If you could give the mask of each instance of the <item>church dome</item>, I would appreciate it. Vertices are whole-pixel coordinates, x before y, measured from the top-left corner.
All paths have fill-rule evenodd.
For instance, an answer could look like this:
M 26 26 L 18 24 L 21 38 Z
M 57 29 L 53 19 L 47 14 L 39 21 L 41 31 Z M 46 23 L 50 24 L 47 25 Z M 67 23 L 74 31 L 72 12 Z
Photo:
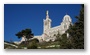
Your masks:
M 72 21 L 70 16 L 66 14 L 63 18 L 63 22 L 66 21 L 72 22 Z

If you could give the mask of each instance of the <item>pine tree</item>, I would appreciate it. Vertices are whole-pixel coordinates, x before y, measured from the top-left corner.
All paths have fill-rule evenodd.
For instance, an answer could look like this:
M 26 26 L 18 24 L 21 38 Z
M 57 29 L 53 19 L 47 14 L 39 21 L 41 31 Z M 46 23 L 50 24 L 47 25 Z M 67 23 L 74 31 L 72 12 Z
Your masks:
M 24 36 L 28 39 L 29 39 L 33 37 L 33 33 L 32 33 L 31 29 L 27 29 L 23 30 L 17 33 L 16 36 L 18 36 L 18 38 L 20 38 Z
M 77 49 L 84 49 L 84 4 L 80 5 L 82 6 L 80 12 L 80 13 L 77 17 L 76 15 L 77 21 L 73 26 L 72 27 L 71 25 L 68 31 L 69 32 L 72 44 L 72 48 Z

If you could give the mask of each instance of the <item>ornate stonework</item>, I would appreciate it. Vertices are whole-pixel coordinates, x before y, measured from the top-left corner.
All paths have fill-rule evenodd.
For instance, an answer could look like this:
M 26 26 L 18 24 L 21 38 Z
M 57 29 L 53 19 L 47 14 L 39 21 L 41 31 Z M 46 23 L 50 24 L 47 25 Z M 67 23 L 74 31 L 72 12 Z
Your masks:
M 43 24 L 44 22 L 43 27 L 43 34 L 40 36 L 34 36 L 35 39 L 36 37 L 39 41 L 43 40 L 44 41 L 48 41 L 46 42 L 51 41 L 55 41 L 56 37 L 53 35 L 60 33 L 60 35 L 64 34 L 67 29 L 69 29 L 70 24 L 72 24 L 72 20 L 70 16 L 66 14 L 63 18 L 63 20 L 60 25 L 59 25 L 55 27 L 51 27 L 51 23 L 52 21 L 49 17 L 49 11 L 46 11 L 46 19 L 43 19 Z M 68 33 L 67 36 L 69 35 Z

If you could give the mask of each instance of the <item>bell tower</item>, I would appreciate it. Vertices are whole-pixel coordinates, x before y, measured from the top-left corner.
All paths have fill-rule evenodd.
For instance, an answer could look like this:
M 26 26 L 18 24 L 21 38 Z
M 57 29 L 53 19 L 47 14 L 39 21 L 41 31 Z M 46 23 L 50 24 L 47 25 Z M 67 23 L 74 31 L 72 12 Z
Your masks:
M 49 17 L 49 11 L 47 9 L 46 14 L 46 19 L 42 21 L 44 22 L 43 26 L 44 24 L 43 29 L 44 27 L 43 33 L 46 33 L 49 28 L 50 30 L 51 26 L 51 19 Z

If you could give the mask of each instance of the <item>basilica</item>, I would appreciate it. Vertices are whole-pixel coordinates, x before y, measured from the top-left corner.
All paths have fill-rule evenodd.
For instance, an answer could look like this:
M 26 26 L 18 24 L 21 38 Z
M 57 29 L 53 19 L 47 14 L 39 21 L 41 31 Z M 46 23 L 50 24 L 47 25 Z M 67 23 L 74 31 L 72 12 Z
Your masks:
M 51 41 L 55 41 L 56 40 L 56 36 L 54 35 L 57 35 L 59 32 L 60 35 L 64 34 L 66 30 L 68 30 L 70 25 L 72 25 L 72 20 L 70 16 L 66 14 L 63 18 L 62 23 L 61 21 L 60 25 L 53 27 L 51 27 L 51 23 L 52 21 L 49 16 L 49 11 L 47 9 L 46 13 L 46 17 L 47 18 L 43 19 L 43 31 L 42 35 L 36 36 L 35 36 L 32 38 L 30 39 L 35 39 L 35 38 L 39 40 L 39 42 L 43 42 L 44 41 L 48 42 Z M 19 44 L 26 40 L 27 40 L 26 37 L 27 36 L 23 36 L 21 40 L 22 41 L 17 42 L 16 40 L 14 43 Z M 68 39 L 69 35 L 67 32 L 67 37 Z
M 47 18 L 43 19 L 43 31 L 42 35 L 38 36 L 34 36 L 34 38 L 37 38 L 40 42 L 44 41 L 48 42 L 49 41 L 55 41 L 56 40 L 56 36 L 53 35 L 57 35 L 59 32 L 60 35 L 64 34 L 67 29 L 69 29 L 70 24 L 72 24 L 72 20 L 70 16 L 66 14 L 63 18 L 62 23 L 61 21 L 60 25 L 53 27 L 51 27 L 51 23 L 52 21 L 49 16 L 49 11 L 46 11 L 46 17 Z M 67 32 L 67 38 L 69 34 Z

